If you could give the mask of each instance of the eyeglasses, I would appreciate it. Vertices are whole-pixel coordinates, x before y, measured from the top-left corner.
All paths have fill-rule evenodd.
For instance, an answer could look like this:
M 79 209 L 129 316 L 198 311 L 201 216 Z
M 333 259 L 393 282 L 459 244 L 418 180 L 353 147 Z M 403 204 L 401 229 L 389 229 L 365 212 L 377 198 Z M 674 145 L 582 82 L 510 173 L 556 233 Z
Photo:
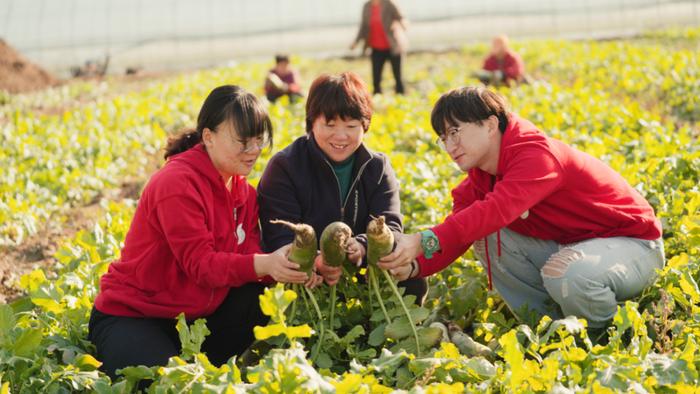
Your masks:
M 448 129 L 447 129 L 445 133 L 437 138 L 435 142 L 439 147 L 445 150 L 447 149 L 447 143 L 450 142 L 456 144 L 459 140 L 459 135 L 462 130 L 461 127 L 453 127 Z
M 246 142 L 242 141 L 236 138 L 232 138 L 234 142 L 241 145 L 239 153 L 249 153 L 257 149 L 262 150 L 270 146 L 270 139 L 263 137 L 255 137 L 253 138 L 249 138 Z

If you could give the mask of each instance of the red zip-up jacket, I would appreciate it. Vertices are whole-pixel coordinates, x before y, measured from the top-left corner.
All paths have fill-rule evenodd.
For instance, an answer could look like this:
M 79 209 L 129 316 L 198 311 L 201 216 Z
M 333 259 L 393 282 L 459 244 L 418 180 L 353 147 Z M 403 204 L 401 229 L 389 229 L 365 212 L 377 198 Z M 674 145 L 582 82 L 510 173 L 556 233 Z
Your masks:
M 506 80 L 513 80 L 517 81 L 525 75 L 524 63 L 520 56 L 516 53 L 510 50 L 508 50 L 501 59 L 494 55 L 490 55 L 484 62 L 483 69 L 489 71 L 495 71 L 499 70 L 503 72 Z
M 658 239 L 661 235 L 661 225 L 648 202 L 617 173 L 601 161 L 542 133 L 530 122 L 511 113 L 508 126 L 502 137 L 496 177 L 477 168 L 470 170 L 467 178 L 452 191 L 453 211 L 443 223 L 431 228 L 438 238 L 442 250 L 429 259 L 419 257 L 420 275 L 426 276 L 442 270 L 467 250 L 473 242 L 506 227 L 523 235 L 565 244 L 589 239 L 621 236 L 650 240 Z
M 209 315 L 215 311 L 231 288 L 259 280 L 253 266 L 254 254 L 260 252 L 260 233 L 255 189 L 242 177 L 234 177 L 231 192 L 226 189 L 223 179 L 213 165 L 203 145 L 199 144 L 187 151 L 174 156 L 150 179 L 140 199 L 119 260 L 113 262 L 101 280 L 101 291 L 95 302 L 96 309 L 103 313 L 118 316 L 172 318 L 183 312 L 190 319 Z

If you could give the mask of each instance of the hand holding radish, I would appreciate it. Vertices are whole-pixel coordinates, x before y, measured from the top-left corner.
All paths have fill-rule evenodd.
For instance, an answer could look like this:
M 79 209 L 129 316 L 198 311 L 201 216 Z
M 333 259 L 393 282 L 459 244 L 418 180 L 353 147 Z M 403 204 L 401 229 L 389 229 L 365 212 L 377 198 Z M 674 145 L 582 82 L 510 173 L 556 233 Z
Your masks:
M 256 254 L 254 257 L 254 267 L 256 274 L 260 277 L 270 275 L 276 282 L 289 283 L 303 283 L 310 279 L 306 273 L 299 271 L 299 264 L 289 261 L 287 257 L 291 248 L 291 244 L 288 244 L 269 254 Z
M 324 260 L 322 255 L 320 253 L 316 258 L 314 264 L 317 269 L 322 277 L 329 286 L 335 285 L 339 280 L 342 274 L 342 267 L 335 267 L 327 265 Z
M 347 256 L 348 260 L 353 264 L 357 266 L 360 266 L 362 262 L 362 258 L 366 255 L 366 251 L 363 245 L 358 241 L 354 237 L 348 240 L 346 248 Z
M 403 281 L 409 279 L 412 272 L 413 271 L 415 271 L 410 263 L 409 265 L 404 265 L 400 267 L 389 270 L 389 271 L 392 275 L 397 281 Z M 380 265 L 381 267 L 381 262 Z
M 411 262 L 422 253 L 421 240 L 421 236 L 419 233 L 411 234 L 407 234 L 395 233 L 396 246 L 393 252 L 380 259 L 378 263 L 379 267 L 385 270 L 388 270 L 395 275 L 395 270 L 401 267 L 408 267 L 409 271 Z
M 316 288 L 318 286 L 323 282 L 324 278 L 324 277 L 315 272 L 312 271 L 309 280 L 305 282 L 304 286 L 310 289 Z

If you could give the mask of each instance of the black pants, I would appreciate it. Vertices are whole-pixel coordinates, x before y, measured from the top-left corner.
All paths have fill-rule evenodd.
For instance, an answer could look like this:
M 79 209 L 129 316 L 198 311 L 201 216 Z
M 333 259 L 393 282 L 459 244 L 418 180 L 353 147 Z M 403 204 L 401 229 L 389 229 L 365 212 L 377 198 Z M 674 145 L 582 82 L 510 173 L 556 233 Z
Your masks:
M 427 278 L 413 278 L 398 283 L 398 286 L 406 289 L 404 295 L 416 295 L 415 305 L 422 306 L 428 291 Z
M 395 90 L 397 94 L 404 94 L 404 88 L 401 73 L 401 66 L 402 54 L 392 54 L 390 50 L 383 50 L 371 49 L 371 55 L 372 71 L 374 94 L 382 93 L 381 87 L 382 73 L 386 60 L 389 59 L 391 64 L 393 74 L 395 81 Z
M 181 346 L 176 328 L 176 319 L 122 317 L 105 314 L 93 308 L 89 323 L 89 340 L 97 347 L 97 358 L 103 363 L 101 369 L 112 378 L 116 378 L 116 370 L 127 366 L 144 365 L 149 366 L 166 365 L 169 358 L 180 353 Z M 206 338 L 202 346 L 202 350 L 214 365 L 220 366 L 233 356 L 242 354 L 254 340 L 253 327 L 257 325 L 266 325 L 268 317 L 262 314 L 259 305 L 259 295 L 264 291 L 264 285 L 253 283 L 235 288 L 231 288 L 227 296 L 217 310 L 211 315 L 206 317 L 208 329 L 212 332 Z

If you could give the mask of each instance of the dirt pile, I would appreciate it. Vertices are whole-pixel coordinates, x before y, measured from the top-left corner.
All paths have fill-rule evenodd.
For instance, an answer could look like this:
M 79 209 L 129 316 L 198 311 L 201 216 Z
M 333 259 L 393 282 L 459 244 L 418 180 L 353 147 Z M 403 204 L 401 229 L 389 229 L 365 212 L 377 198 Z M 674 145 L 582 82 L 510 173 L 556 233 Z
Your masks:
M 20 54 L 8 44 L 4 40 L 0 39 L 0 90 L 8 91 L 11 93 L 17 93 L 45 88 L 57 84 L 57 80 L 50 74 L 38 66 L 32 63 Z

